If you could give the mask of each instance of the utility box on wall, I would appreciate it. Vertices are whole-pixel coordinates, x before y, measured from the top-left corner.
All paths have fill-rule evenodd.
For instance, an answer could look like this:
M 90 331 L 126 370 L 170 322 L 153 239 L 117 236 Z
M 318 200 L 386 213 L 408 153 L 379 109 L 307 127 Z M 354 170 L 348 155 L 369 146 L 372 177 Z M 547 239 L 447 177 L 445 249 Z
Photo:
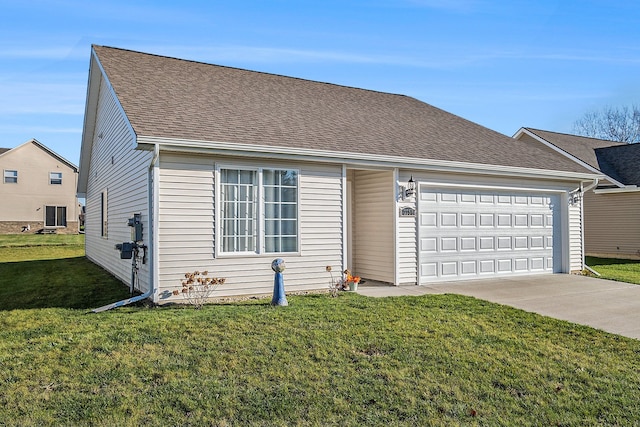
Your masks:
M 139 242 L 143 240 L 143 226 L 140 213 L 136 213 L 133 217 L 128 219 L 128 226 L 132 227 L 131 230 L 131 240 L 134 242 Z
M 134 243 L 132 242 L 125 242 L 120 244 L 116 244 L 116 249 L 120 251 L 120 258 L 123 259 L 132 259 L 133 255 L 134 247 Z

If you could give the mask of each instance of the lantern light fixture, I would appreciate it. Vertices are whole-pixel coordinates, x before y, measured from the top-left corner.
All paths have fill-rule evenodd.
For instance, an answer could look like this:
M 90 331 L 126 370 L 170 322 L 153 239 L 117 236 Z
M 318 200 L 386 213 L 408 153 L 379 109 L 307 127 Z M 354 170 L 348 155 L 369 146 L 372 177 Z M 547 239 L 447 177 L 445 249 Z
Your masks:
M 416 182 L 413 180 L 413 176 L 411 176 L 407 184 L 407 187 L 403 186 L 400 186 L 400 190 L 402 200 L 403 200 L 414 197 L 415 195 Z

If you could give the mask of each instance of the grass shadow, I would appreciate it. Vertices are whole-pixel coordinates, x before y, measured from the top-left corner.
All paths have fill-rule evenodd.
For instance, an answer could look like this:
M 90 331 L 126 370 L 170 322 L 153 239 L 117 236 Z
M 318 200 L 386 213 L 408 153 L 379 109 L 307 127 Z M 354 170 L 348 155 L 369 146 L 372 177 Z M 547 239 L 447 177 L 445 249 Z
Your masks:
M 0 311 L 23 309 L 57 308 L 78 309 L 90 309 L 105 305 L 126 298 L 130 296 L 128 287 L 105 270 L 93 263 L 83 256 L 69 258 L 46 260 L 37 260 L 0 263 Z
M 603 258 L 586 256 L 586 261 L 587 265 L 591 266 L 602 265 L 617 265 L 636 264 L 640 264 L 640 260 L 619 259 L 615 258 Z

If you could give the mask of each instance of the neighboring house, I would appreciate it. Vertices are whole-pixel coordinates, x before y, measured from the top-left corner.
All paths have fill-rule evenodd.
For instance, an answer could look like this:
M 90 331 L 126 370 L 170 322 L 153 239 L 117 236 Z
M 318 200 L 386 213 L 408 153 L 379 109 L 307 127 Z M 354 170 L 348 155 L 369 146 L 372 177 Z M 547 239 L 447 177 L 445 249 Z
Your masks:
M 542 143 L 595 172 L 602 172 L 605 176 L 592 191 L 586 192 L 584 199 L 584 240 L 586 254 L 594 256 L 633 259 L 640 259 L 640 187 L 640 144 L 629 144 L 541 130 L 528 128 L 521 128 L 514 137 L 523 141 Z
M 36 140 L 32 139 L 13 149 L 0 149 L 0 168 L 3 174 L 0 186 L 0 234 L 51 232 L 68 234 L 78 232 L 78 202 L 76 196 L 78 171 L 77 167 Z
M 601 176 L 546 147 L 520 142 L 409 97 L 195 62 L 94 45 L 92 51 L 81 155 L 78 193 L 86 196 L 86 256 L 130 284 L 132 261 L 120 259 L 114 245 L 132 240 L 128 219 L 140 213 L 147 262 L 138 264 L 135 287 L 157 302 L 169 301 L 186 272 L 207 270 L 215 276 L 228 279 L 216 292 L 217 296 L 270 293 L 273 289 L 272 259 L 280 257 L 286 260 L 285 283 L 287 291 L 327 289 L 330 278 L 324 267 L 331 265 L 335 271 L 348 267 L 366 280 L 396 284 L 425 284 L 438 281 L 582 270 L 580 204 L 569 204 L 574 194 Z

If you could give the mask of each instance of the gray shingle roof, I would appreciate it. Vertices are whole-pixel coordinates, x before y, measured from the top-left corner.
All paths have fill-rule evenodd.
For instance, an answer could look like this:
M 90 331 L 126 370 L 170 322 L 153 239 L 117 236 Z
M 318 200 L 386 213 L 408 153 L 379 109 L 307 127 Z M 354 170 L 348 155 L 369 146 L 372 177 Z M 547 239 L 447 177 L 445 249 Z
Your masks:
M 541 144 L 535 145 L 516 140 L 410 97 L 184 60 L 101 46 L 93 46 L 98 58 L 133 128 L 137 135 L 216 142 L 251 144 L 276 147 L 297 148 L 474 163 L 586 173 L 584 168 Z
M 601 171 L 625 185 L 640 185 L 640 142 L 633 144 L 627 144 L 619 145 L 603 148 L 598 148 L 594 150 L 598 159 Z
M 640 185 L 640 144 L 631 144 L 547 131 L 529 128 L 525 129 L 602 172 L 624 185 Z
M 2 154 L 10 150 L 10 148 L 0 148 L 0 154 Z

